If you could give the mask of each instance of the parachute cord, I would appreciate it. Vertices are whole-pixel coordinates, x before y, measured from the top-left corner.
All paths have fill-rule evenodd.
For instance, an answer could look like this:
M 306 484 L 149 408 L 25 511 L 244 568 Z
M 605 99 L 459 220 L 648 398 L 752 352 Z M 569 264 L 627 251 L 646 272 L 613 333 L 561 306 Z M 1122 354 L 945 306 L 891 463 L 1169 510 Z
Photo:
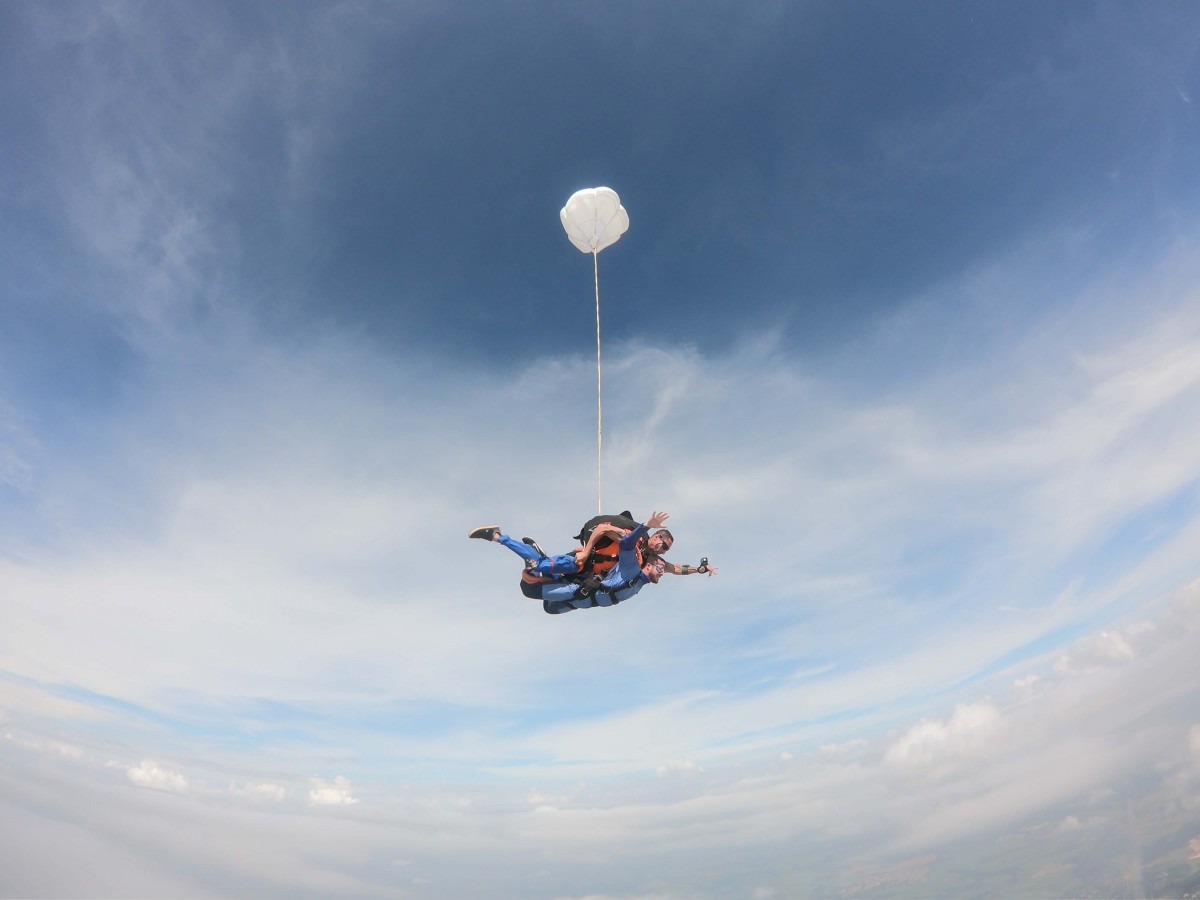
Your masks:
M 602 435 L 601 366 L 600 317 L 600 307 L 598 277 L 598 251 L 593 250 L 596 309 L 597 351 L 597 463 L 598 485 L 598 514 L 602 514 Z

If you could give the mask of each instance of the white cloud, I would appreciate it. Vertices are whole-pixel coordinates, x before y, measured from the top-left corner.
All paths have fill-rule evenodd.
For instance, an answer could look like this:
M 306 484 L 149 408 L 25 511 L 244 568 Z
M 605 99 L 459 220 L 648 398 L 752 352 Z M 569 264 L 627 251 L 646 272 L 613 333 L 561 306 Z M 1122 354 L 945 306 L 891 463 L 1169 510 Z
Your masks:
M 129 779 L 140 786 L 166 791 L 185 793 L 189 786 L 188 781 L 183 775 L 175 771 L 161 767 L 158 763 L 151 760 L 143 760 L 139 765 L 128 768 L 126 773 Z
M 267 782 L 242 784 L 230 783 L 230 792 L 238 796 L 245 797 L 252 800 L 263 801 L 282 802 L 287 796 L 287 789 L 280 785 Z
M 677 759 L 656 767 L 655 771 L 659 778 L 674 774 L 683 775 L 688 775 L 701 773 L 705 770 L 691 759 Z
M 1124 635 L 1115 631 L 1103 631 L 1096 635 L 1090 636 L 1077 642 L 1068 654 L 1062 655 L 1055 666 L 1055 672 L 1061 674 L 1071 671 L 1088 671 L 1100 667 L 1125 664 L 1136 658 L 1136 651 Z M 1139 628 L 1136 633 L 1144 635 L 1153 633 Z
M 833 757 L 854 758 L 861 757 L 869 745 L 865 739 L 857 738 L 840 744 L 829 744 L 823 745 L 818 749 L 822 755 Z
M 353 797 L 350 792 L 351 786 L 349 780 L 342 776 L 336 776 L 331 783 L 321 778 L 312 778 L 313 786 L 309 793 L 309 804 L 315 806 L 344 806 L 357 804 L 359 800 Z
M 56 756 L 63 759 L 82 760 L 86 757 L 83 748 L 75 744 L 52 739 L 45 739 L 6 732 L 2 735 L 5 740 L 23 747 Z M 0 710 L 0 722 L 4 721 L 4 715 Z
M 1158 761 L 1180 758 L 1180 729 L 1157 727 L 1165 714 L 1199 693 L 1188 631 L 1162 628 L 1167 637 L 1121 666 L 1044 678 L 1038 694 L 1019 705 L 1005 707 L 1000 699 L 963 700 L 941 717 L 929 716 L 902 729 L 888 747 L 856 736 L 777 765 L 778 751 L 758 762 L 735 755 L 703 762 L 680 756 L 663 765 L 664 774 L 693 775 L 703 768 L 704 778 L 651 778 L 652 786 L 613 779 L 513 792 L 508 801 L 495 785 L 482 793 L 485 803 L 457 791 L 430 792 L 430 785 L 418 785 L 374 806 L 373 820 L 336 819 L 349 832 L 321 835 L 302 817 L 288 819 L 289 841 L 295 849 L 319 840 L 355 853 L 391 858 L 399 834 L 404 834 L 406 869 L 416 877 L 431 877 L 431 860 L 464 853 L 499 864 L 498 847 L 523 859 L 566 852 L 583 845 L 600 860 L 626 860 L 625 846 L 652 847 L 650 868 L 666 872 L 667 859 L 688 859 L 691 869 L 705 858 L 719 858 L 733 847 L 773 860 L 769 847 L 835 840 L 897 852 L 921 849 L 1018 823 L 1044 809 L 1058 809 L 1048 827 L 1102 827 L 1104 805 L 1121 797 L 1097 787 L 1125 783 L 1127 771 L 1153 772 Z M 212 863 L 222 869 L 238 858 L 233 845 L 261 846 L 263 833 L 275 834 L 280 822 L 261 822 L 240 812 L 226 814 L 231 844 Z M 355 792 L 348 777 L 310 779 L 311 804 L 354 805 Z M 232 794 L 251 801 L 244 809 L 262 808 L 257 799 L 279 801 L 282 782 L 247 779 L 234 784 Z M 1173 697 L 1158 687 L 1182 680 L 1183 693 Z M 169 771 L 147 761 L 138 768 L 147 774 Z M 1069 802 L 1088 810 L 1063 812 L 1058 805 Z M 587 860 L 575 855 L 576 873 L 586 871 Z M 1160 622 L 1180 615 L 1174 607 L 1161 613 Z M 1009 674 L 996 679 L 1012 686 Z
M 586 782 L 581 782 L 568 789 L 555 792 L 549 792 L 533 789 L 528 792 L 526 802 L 536 809 L 556 809 L 567 806 L 576 800 L 586 790 Z
M 1099 636 L 1095 645 L 1095 653 L 1107 661 L 1118 664 L 1127 662 L 1135 658 L 1136 653 L 1129 643 L 1120 633 L 1104 631 Z
M 924 720 L 913 726 L 887 749 L 884 759 L 888 765 L 908 768 L 925 767 L 977 755 L 986 750 L 1001 725 L 1001 711 L 988 700 L 976 703 L 958 705 L 949 719 L 944 722 Z

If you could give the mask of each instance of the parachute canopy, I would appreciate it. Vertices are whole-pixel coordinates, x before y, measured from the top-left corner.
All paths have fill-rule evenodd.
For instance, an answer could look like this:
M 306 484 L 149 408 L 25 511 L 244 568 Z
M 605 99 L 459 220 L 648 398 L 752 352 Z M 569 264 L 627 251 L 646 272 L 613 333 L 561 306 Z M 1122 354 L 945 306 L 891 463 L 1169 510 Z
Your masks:
M 606 186 L 579 190 L 570 197 L 560 213 L 560 218 L 569 239 L 582 253 L 595 253 L 616 242 L 629 226 L 629 218 L 616 192 Z

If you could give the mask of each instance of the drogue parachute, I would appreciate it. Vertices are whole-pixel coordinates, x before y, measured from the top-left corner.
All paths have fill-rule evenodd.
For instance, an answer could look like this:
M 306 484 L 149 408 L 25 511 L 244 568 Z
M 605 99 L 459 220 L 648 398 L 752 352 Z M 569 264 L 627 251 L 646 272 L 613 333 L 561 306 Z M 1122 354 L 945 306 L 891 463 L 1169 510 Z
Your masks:
M 629 226 L 629 218 L 616 192 L 606 186 L 579 190 L 571 196 L 560 212 L 560 219 L 571 243 L 582 252 L 596 254 L 617 241 Z
M 577 191 L 571 195 L 560 212 L 560 219 L 568 238 L 578 250 L 593 255 L 593 270 L 595 287 L 597 368 L 597 487 L 598 509 L 603 510 L 602 449 L 602 381 L 601 358 L 600 307 L 598 263 L 598 252 L 614 243 L 629 229 L 629 218 L 616 192 L 609 187 L 596 187 Z

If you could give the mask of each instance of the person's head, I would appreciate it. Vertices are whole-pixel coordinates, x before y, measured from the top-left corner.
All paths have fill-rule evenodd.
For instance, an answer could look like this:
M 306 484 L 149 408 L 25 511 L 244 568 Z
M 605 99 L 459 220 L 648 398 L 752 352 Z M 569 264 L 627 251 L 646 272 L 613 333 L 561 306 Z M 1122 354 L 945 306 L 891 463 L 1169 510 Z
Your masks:
M 660 555 L 668 552 L 673 544 L 673 536 L 668 529 L 663 528 L 655 532 L 649 538 L 647 542 L 647 546 L 652 553 Z
M 665 571 L 665 565 L 661 559 L 654 557 L 643 566 L 643 571 L 650 582 L 655 584 L 658 583 Z

